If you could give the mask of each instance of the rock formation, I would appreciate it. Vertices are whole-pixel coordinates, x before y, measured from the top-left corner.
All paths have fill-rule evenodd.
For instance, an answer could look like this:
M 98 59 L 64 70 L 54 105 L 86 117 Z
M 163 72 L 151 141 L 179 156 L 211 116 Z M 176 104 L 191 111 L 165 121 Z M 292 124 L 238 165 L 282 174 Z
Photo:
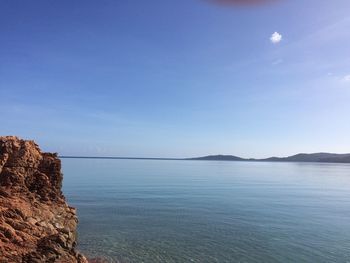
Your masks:
M 11 262 L 32 262 L 83 263 L 87 262 L 86 258 L 75 250 L 77 219 L 76 210 L 67 204 L 61 190 L 62 183 L 61 164 L 56 154 L 42 152 L 34 142 L 22 140 L 16 137 L 0 137 L 0 263 Z

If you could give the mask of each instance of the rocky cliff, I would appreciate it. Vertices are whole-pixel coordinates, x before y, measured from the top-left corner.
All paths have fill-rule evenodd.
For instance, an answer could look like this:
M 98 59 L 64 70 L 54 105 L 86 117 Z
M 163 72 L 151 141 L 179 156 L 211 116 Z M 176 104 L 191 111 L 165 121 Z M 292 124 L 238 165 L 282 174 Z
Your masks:
M 75 250 L 77 219 L 76 210 L 67 204 L 61 190 L 62 183 L 61 164 L 56 154 L 43 153 L 33 141 L 27 141 L 14 137 L 0 137 L 0 262 L 35 262 L 80 263 L 87 262 L 86 258 Z

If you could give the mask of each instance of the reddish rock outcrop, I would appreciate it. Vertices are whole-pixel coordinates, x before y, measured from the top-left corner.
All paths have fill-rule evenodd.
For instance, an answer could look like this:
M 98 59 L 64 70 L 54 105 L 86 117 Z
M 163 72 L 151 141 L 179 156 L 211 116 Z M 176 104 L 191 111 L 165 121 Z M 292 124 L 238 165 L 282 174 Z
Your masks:
M 56 154 L 43 153 L 33 141 L 22 140 L 16 137 L 0 137 L 0 263 L 7 262 L 32 262 L 83 263 L 87 262 L 86 258 L 75 250 L 76 242 L 76 233 L 77 221 L 76 210 L 67 204 L 61 190 L 62 183 L 61 164 Z

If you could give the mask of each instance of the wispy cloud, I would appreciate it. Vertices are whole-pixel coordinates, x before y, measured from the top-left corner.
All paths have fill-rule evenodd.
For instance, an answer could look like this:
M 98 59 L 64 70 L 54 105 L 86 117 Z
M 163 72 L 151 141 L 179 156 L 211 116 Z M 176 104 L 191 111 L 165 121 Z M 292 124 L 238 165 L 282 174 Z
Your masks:
M 216 3 L 216 4 L 231 5 L 248 5 L 261 4 L 273 1 L 274 0 L 209 0 L 209 2 Z
M 342 78 L 343 83 L 344 82 L 350 82 L 350 74 L 347 75 Z
M 272 65 L 274 65 L 275 66 L 280 64 L 284 62 L 283 61 L 282 59 L 276 59 L 278 60 L 274 60 L 272 63 Z
M 271 35 L 270 40 L 273 44 L 276 44 L 282 41 L 282 35 L 280 33 L 276 32 L 275 32 Z

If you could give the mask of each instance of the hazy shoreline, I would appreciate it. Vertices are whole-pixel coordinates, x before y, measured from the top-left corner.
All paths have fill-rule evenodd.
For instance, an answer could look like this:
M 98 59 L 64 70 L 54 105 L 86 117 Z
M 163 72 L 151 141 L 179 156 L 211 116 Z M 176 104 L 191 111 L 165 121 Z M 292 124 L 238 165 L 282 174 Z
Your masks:
M 153 160 L 176 161 L 231 161 L 254 162 L 290 162 L 317 163 L 350 163 L 350 154 L 343 154 L 321 153 L 313 153 L 311 154 L 297 154 L 292 156 L 286 157 L 272 157 L 259 159 L 251 158 L 243 158 L 232 155 L 210 155 L 202 157 L 184 158 L 171 158 L 149 157 L 124 157 L 102 156 L 60 156 L 60 158 L 67 159 L 99 159 L 122 160 Z

